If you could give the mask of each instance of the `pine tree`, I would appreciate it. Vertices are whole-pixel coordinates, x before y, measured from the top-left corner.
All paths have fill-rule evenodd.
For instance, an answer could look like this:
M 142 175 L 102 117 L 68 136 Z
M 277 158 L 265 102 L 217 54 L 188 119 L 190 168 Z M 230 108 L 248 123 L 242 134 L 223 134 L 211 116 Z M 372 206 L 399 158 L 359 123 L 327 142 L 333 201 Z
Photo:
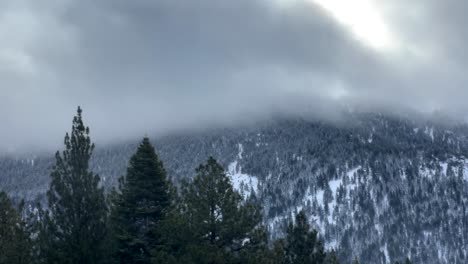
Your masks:
M 77 114 L 73 120 L 71 136 L 67 133 L 64 140 L 65 149 L 62 153 L 56 152 L 56 162 L 51 173 L 51 180 L 50 187 L 47 193 L 49 208 L 48 226 L 45 230 L 49 231 L 50 244 L 48 248 L 52 251 L 45 254 L 49 256 L 48 263 L 61 263 L 65 264 L 86 263 L 90 264 L 99 263 L 102 259 L 102 243 L 105 236 L 107 209 L 103 188 L 99 186 L 100 177 L 90 171 L 89 164 L 94 148 L 89 136 L 89 128 L 84 125 L 82 119 L 82 109 L 78 107 Z
M 145 137 L 135 153 L 130 160 L 126 176 L 120 180 L 119 192 L 114 193 L 112 214 L 111 218 L 113 235 L 116 241 L 116 249 L 115 256 L 118 263 L 151 263 L 151 253 L 157 253 L 157 248 L 160 243 L 160 228 L 161 222 L 167 214 L 170 203 L 170 184 L 167 179 L 166 172 L 164 168 L 148 138 Z
M 253 259 L 256 261 L 253 263 L 268 264 L 284 264 L 285 257 L 284 254 L 284 241 L 283 239 L 279 239 L 273 242 L 272 248 L 267 248 L 260 256 L 260 260 Z
M 42 206 L 39 202 L 36 206 L 35 210 L 30 211 L 27 215 L 27 219 L 28 227 L 29 232 L 33 238 L 32 245 L 32 259 L 34 264 L 44 264 L 57 262 L 57 260 L 53 261 L 56 256 L 55 251 L 53 247 L 52 231 L 49 229 L 53 228 L 52 222 L 49 211 L 42 208 Z
M 285 241 L 285 253 L 286 263 L 303 264 L 317 264 L 324 263 L 326 255 L 323 243 L 320 239 L 316 230 L 311 229 L 306 216 L 302 210 L 296 216 L 294 224 L 290 223 L 287 229 L 287 233 Z
M 326 259 L 325 263 L 328 264 L 339 264 L 339 261 L 336 253 L 335 250 L 333 250 L 329 252 L 326 255 Z
M 235 263 L 252 261 L 251 257 L 263 251 L 266 240 L 266 234 L 261 226 L 261 213 L 257 206 L 243 202 L 241 196 L 233 190 L 232 184 L 223 167 L 211 156 L 206 163 L 199 166 L 196 170 L 197 174 L 192 183 L 185 182 L 182 187 L 182 202 L 181 217 L 184 221 L 188 235 L 188 245 L 183 246 L 187 249 L 185 258 L 194 263 Z
M 20 214 L 13 206 L 11 201 L 5 192 L 0 192 L 0 264 L 27 264 L 31 263 L 31 242 L 26 228 L 26 224 L 22 219 Z M 19 211 L 22 211 L 23 203 L 20 206 Z

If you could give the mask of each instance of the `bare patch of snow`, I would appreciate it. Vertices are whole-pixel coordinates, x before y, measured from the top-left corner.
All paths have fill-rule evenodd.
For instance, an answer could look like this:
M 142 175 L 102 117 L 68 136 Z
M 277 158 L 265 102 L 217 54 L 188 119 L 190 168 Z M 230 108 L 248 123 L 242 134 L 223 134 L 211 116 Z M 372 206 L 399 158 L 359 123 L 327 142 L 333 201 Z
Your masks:
M 235 161 L 228 166 L 228 174 L 230 178 L 233 185 L 233 188 L 241 194 L 244 198 L 249 198 L 252 194 L 252 190 L 256 192 L 258 192 L 258 179 L 257 177 L 242 173 L 241 168 L 238 164 L 238 163 L 239 162 Z
M 386 242 L 384 246 L 380 248 L 381 252 L 382 250 L 385 256 L 385 263 L 390 263 L 390 261 L 388 249 L 387 243 Z
M 445 175 L 446 177 L 447 173 L 448 163 L 444 162 L 440 163 L 440 164 L 442 171 L 441 171 L 443 175 Z
M 332 240 L 325 243 L 325 249 L 328 250 L 336 249 L 338 244 L 336 240 Z
M 468 164 L 466 159 L 464 160 L 463 175 L 463 179 L 466 181 L 468 181 Z
M 330 189 L 332 190 L 333 196 L 334 198 L 336 195 L 337 189 L 338 189 L 342 182 L 342 179 L 336 179 L 338 180 L 333 180 L 329 182 Z
M 244 158 L 243 157 L 242 154 L 243 156 L 243 150 L 244 152 L 243 146 L 240 142 L 238 145 L 239 150 L 238 157 L 240 159 Z
M 315 196 L 315 197 L 319 205 L 323 205 L 324 203 L 324 191 L 322 190 L 318 190 Z
M 426 167 L 421 167 L 419 170 L 419 175 L 420 175 L 427 178 L 432 178 L 434 176 L 435 172 L 435 171 L 430 169 Z
M 433 142 L 434 140 L 434 130 L 431 126 L 431 128 L 427 127 L 426 126 L 425 131 L 424 133 L 429 136 L 432 140 Z

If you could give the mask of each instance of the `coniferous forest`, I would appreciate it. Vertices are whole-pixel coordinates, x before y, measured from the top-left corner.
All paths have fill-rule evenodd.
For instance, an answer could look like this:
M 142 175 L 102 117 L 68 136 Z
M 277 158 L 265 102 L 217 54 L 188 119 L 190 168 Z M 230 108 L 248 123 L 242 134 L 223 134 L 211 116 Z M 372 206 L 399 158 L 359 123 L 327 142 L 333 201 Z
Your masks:
M 468 103 L 468 0 L 29 0 L 0 0 L 0 264 L 303 264 L 468 264 Z
M 130 160 L 125 175 L 121 176 L 116 187 L 106 192 L 101 183 L 100 177 L 91 170 L 90 163 L 94 148 L 90 135 L 90 130 L 83 122 L 82 111 L 79 107 L 73 120 L 72 131 L 64 137 L 64 150 L 56 153 L 46 203 L 27 208 L 23 202 L 14 205 L 5 192 L 0 193 L 0 264 L 41 263 L 71 264 L 80 263 L 273 263 L 340 263 L 334 250 L 326 251 L 322 237 L 311 225 L 305 213 L 301 211 L 284 227 L 284 237 L 273 239 L 263 224 L 264 208 L 253 198 L 245 199 L 234 189 L 225 169 L 212 157 L 195 168 L 195 177 L 177 182 L 172 181 L 150 140 L 146 136 L 141 142 Z M 400 263 L 411 263 L 409 259 L 403 257 Z M 353 263 L 359 263 L 357 257 Z

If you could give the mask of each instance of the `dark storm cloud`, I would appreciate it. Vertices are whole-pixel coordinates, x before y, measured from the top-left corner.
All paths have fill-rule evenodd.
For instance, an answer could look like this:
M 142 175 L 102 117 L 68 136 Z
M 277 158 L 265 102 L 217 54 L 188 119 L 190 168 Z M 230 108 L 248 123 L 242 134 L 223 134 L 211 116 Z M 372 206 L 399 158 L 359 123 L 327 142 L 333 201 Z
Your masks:
M 136 1 L 114 0 L 77 0 L 53 1 L 12 0 L 0 3 L 0 36 L 7 41 L 0 44 L 0 118 L 2 124 L 0 148 L 15 149 L 34 145 L 40 147 L 57 147 L 69 125 L 76 106 L 82 105 L 96 141 L 123 139 L 150 133 L 166 133 L 176 130 L 257 120 L 278 112 L 297 113 L 308 111 L 322 114 L 338 108 L 329 104 L 367 106 L 403 106 L 425 111 L 441 108 L 454 108 L 448 110 L 466 111 L 462 98 L 467 95 L 463 43 L 465 39 L 462 11 L 450 17 L 450 9 L 467 10 L 451 0 L 453 7 L 440 8 L 435 0 L 428 6 L 421 1 L 410 4 L 398 0 L 385 2 L 386 19 L 393 25 L 402 47 L 398 52 L 384 53 L 372 49 L 355 39 L 350 32 L 327 13 L 311 2 L 298 0 L 280 5 L 278 1 L 254 0 L 221 1 L 215 0 L 142 0 Z M 447 43 L 441 36 L 451 39 Z M 426 22 L 423 26 L 418 18 Z

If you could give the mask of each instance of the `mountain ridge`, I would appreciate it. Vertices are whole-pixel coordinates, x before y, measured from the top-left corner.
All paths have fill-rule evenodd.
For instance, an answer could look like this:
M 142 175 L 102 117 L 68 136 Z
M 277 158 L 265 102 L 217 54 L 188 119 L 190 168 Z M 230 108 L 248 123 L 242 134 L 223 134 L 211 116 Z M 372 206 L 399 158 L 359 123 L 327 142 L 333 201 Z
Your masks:
M 275 120 L 261 123 L 256 126 L 217 129 L 195 133 L 180 134 L 153 139 L 158 153 L 163 161 L 169 174 L 176 183 L 182 178 L 193 176 L 195 167 L 211 156 L 219 160 L 224 166 L 234 185 L 246 199 L 256 199 L 263 205 L 266 225 L 275 237 L 281 237 L 284 226 L 298 210 L 304 210 L 316 228 L 320 230 L 328 248 L 336 248 L 342 260 L 348 262 L 356 256 L 364 263 L 389 263 L 407 256 L 417 263 L 465 263 L 467 257 L 465 233 L 468 233 L 468 218 L 464 216 L 468 203 L 468 139 L 468 126 L 461 124 L 442 124 L 428 120 L 414 120 L 405 117 L 358 113 L 350 115 L 346 122 L 337 123 L 296 118 Z M 52 156 L 38 156 L 33 159 L 0 158 L 0 186 L 18 199 L 42 200 L 48 185 L 48 172 L 53 164 Z M 116 179 L 125 172 L 128 159 L 137 146 L 136 142 L 97 148 L 92 163 L 93 170 L 101 175 L 103 184 L 108 188 L 116 184 Z

